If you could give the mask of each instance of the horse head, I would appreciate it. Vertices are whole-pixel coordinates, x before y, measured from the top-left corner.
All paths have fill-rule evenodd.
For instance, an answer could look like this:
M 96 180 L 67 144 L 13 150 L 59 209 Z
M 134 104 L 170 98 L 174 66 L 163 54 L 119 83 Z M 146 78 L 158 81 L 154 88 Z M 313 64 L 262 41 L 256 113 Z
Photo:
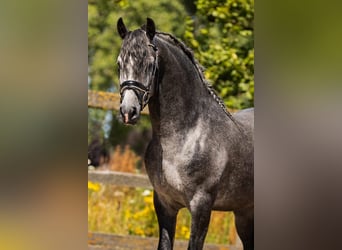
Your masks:
M 119 73 L 121 102 L 120 100 L 120 113 L 125 124 L 135 124 L 139 119 L 140 113 L 148 103 L 151 96 L 153 95 L 155 86 L 157 80 L 158 60 L 158 56 L 157 49 L 154 43 L 155 31 L 155 25 L 153 20 L 147 17 L 147 22 L 144 27 L 133 31 L 129 31 L 120 17 L 117 23 L 117 30 L 123 41 L 117 61 Z

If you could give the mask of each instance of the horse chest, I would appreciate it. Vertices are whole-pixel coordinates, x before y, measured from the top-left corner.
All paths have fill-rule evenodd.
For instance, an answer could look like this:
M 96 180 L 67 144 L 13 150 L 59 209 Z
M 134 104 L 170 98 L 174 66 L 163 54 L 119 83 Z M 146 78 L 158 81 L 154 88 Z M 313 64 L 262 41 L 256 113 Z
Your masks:
M 184 206 L 187 206 L 191 200 L 192 195 L 201 188 L 210 189 L 217 185 L 222 175 L 226 161 L 226 157 L 223 156 L 214 158 L 208 151 L 197 149 L 191 153 L 188 151 L 184 155 L 184 147 L 180 147 L 177 149 L 171 149 L 163 151 L 163 156 L 158 169 L 154 174 L 154 187 L 159 194 L 162 195 L 164 200 L 168 200 L 172 203 L 173 201 Z M 216 152 L 219 154 L 225 154 L 224 150 Z M 212 171 L 214 169 L 217 171 Z
M 220 146 L 211 135 L 209 125 L 202 119 L 198 119 L 194 126 L 182 133 L 176 134 L 166 137 L 158 137 L 154 139 L 148 150 L 147 158 L 148 160 L 146 166 L 152 183 L 157 192 L 171 199 L 182 199 L 186 202 L 186 197 L 190 197 L 194 193 L 200 188 L 210 189 L 217 185 L 224 171 L 227 161 L 227 153 L 225 147 Z
M 196 127 L 192 129 L 183 135 L 177 135 L 162 142 L 163 152 L 162 163 L 161 163 L 163 175 L 167 183 L 168 183 L 177 190 L 181 190 L 189 177 L 187 170 L 198 163 L 198 159 L 204 154 L 206 153 L 205 147 L 205 143 L 207 138 L 206 134 L 201 123 L 199 122 Z
M 185 143 L 176 148 L 169 148 L 169 151 L 164 150 L 160 170 L 163 184 L 176 191 L 192 193 L 201 185 L 209 187 L 216 185 L 222 174 L 226 163 L 226 159 L 224 150 L 218 150 L 215 152 L 208 150 L 208 148 L 203 146 L 201 140 L 195 140 L 191 143 Z

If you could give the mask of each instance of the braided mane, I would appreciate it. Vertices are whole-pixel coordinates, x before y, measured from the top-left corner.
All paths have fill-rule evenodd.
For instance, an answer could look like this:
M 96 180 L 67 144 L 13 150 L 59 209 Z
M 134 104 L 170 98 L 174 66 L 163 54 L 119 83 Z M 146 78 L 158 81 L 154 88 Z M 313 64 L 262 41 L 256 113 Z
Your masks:
M 184 53 L 190 60 L 194 65 L 197 70 L 198 73 L 202 82 L 207 89 L 210 94 L 223 110 L 227 116 L 228 116 L 241 132 L 242 132 L 241 126 L 238 123 L 227 109 L 223 101 L 216 93 L 212 86 L 205 78 L 204 73 L 203 75 L 204 69 L 205 68 L 201 65 L 199 63 L 195 58 L 193 53 L 191 49 L 186 46 L 183 42 L 178 40 L 175 36 L 171 35 L 171 34 L 158 31 L 156 34 L 169 42 L 170 42 L 180 48 Z

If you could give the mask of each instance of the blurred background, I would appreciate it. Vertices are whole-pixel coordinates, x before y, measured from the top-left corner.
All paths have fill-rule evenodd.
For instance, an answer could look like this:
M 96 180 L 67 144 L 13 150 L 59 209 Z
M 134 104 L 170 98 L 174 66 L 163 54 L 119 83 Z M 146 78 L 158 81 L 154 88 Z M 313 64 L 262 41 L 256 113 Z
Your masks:
M 87 2 L 80 0 L 36 0 L 18 1 L 2 0 L 0 4 L 0 105 L 0 166 L 0 249 L 87 249 L 88 207 L 90 189 L 95 187 L 87 185 L 86 155 L 91 139 L 86 137 L 91 110 L 86 105 L 88 90 L 93 88 L 91 80 L 92 59 L 89 23 L 91 19 L 89 5 L 96 7 L 98 2 L 109 6 L 96 13 L 101 17 L 95 19 L 104 24 L 109 10 L 118 10 L 112 15 L 122 16 L 131 29 L 139 27 L 153 8 L 147 7 L 157 3 L 145 3 L 144 16 L 141 11 L 136 15 L 128 11 L 137 1 L 129 1 L 129 5 L 117 6 L 117 2 L 105 1 Z M 255 42 L 255 80 L 257 84 L 254 103 L 256 108 L 255 167 L 255 227 L 256 249 L 342 249 L 340 238 L 342 205 L 341 198 L 341 160 L 342 138 L 341 93 L 342 23 L 341 16 L 342 2 L 337 0 L 325 1 L 279 1 L 261 0 L 256 3 L 254 34 Z M 221 21 L 230 18 L 236 23 L 246 23 L 246 16 L 228 13 L 222 15 L 223 1 L 207 1 L 195 9 L 196 3 L 179 2 L 180 6 L 185 6 L 185 20 L 180 14 L 171 22 L 163 21 L 174 12 L 164 8 L 150 16 L 156 20 L 158 29 L 173 33 L 191 47 L 208 72 L 213 64 L 206 63 L 202 58 L 213 56 L 223 42 L 220 35 L 226 28 Z M 119 45 L 113 42 L 112 46 L 104 43 L 100 47 L 113 63 L 108 74 L 116 74 L 115 62 Z M 217 90 L 231 109 L 239 109 L 217 85 Z M 112 76 L 113 84 L 100 90 L 115 92 L 117 77 Z M 115 18 L 107 26 L 112 35 L 109 39 L 115 39 Z M 142 191 L 139 199 L 148 201 L 149 193 Z M 98 132 L 105 136 L 104 123 L 100 122 Z M 231 53 L 229 46 L 222 53 L 218 50 L 216 56 Z M 237 11 L 249 13 L 248 7 L 238 7 Z M 210 43 L 199 39 L 207 36 L 216 43 Z M 96 39 L 100 39 L 107 29 L 102 28 Z M 211 31 L 207 34 L 200 33 L 201 27 Z M 129 145 L 131 154 L 140 155 Z M 232 35 L 239 31 L 238 27 L 233 26 Z M 110 147 L 114 152 L 116 146 L 109 142 Z M 162 6 L 169 6 L 177 3 L 173 1 Z M 217 44 L 216 48 L 202 49 Z M 116 152 L 125 152 L 124 147 Z M 141 21 L 133 21 L 140 16 Z M 100 121 L 107 115 L 105 111 Z M 117 117 L 115 112 L 109 116 Z M 212 51 L 205 56 L 205 51 Z
M 254 106 L 254 38 L 253 34 L 254 20 L 254 0 L 221 0 L 217 1 L 203 0 L 177 0 L 173 1 L 165 0 L 155 1 L 143 0 L 139 1 L 121 0 L 88 0 L 88 87 L 90 91 L 88 95 L 88 103 L 94 94 L 118 93 L 119 86 L 116 61 L 122 42 L 116 31 L 117 18 L 122 17 L 128 29 L 133 30 L 138 28 L 146 22 L 146 17 L 151 17 L 155 22 L 157 30 L 173 34 L 193 50 L 195 57 L 205 69 L 205 75 L 229 109 L 233 111 Z M 89 106 L 88 111 L 88 157 L 92 169 L 120 171 L 134 173 L 145 174 L 143 159 L 145 149 L 151 137 L 151 128 L 148 116 L 144 115 L 136 126 L 125 126 L 118 119 L 118 112 L 112 109 Z M 148 236 L 158 236 L 158 227 L 152 204 L 152 193 L 144 189 L 125 188 L 89 182 L 88 209 L 88 221 L 89 231 Z M 233 214 L 215 212 L 213 217 L 207 240 L 212 243 L 235 243 L 236 237 Z M 176 235 L 178 239 L 188 239 L 190 234 L 190 217 L 188 211 L 181 211 L 178 220 Z

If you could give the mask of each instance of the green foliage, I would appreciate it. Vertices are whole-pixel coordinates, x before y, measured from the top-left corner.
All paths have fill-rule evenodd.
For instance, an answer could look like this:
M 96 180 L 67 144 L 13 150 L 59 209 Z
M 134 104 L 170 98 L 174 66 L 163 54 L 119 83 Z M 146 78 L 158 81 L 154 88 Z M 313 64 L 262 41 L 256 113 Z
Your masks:
M 186 22 L 186 30 L 184 34 L 184 38 L 187 44 L 193 48 L 196 57 L 206 69 L 205 76 L 219 93 L 229 107 L 235 109 L 239 109 L 253 106 L 254 96 L 254 57 L 253 30 L 254 8 L 254 0 L 216 0 L 212 1 L 206 0 L 198 0 L 196 4 L 197 8 L 196 16 L 194 19 L 188 18 Z
M 96 139 L 100 139 L 101 142 L 103 142 L 102 140 L 104 137 L 103 124 L 104 118 L 105 120 L 106 111 L 97 109 L 88 109 L 88 145 L 94 140 Z

